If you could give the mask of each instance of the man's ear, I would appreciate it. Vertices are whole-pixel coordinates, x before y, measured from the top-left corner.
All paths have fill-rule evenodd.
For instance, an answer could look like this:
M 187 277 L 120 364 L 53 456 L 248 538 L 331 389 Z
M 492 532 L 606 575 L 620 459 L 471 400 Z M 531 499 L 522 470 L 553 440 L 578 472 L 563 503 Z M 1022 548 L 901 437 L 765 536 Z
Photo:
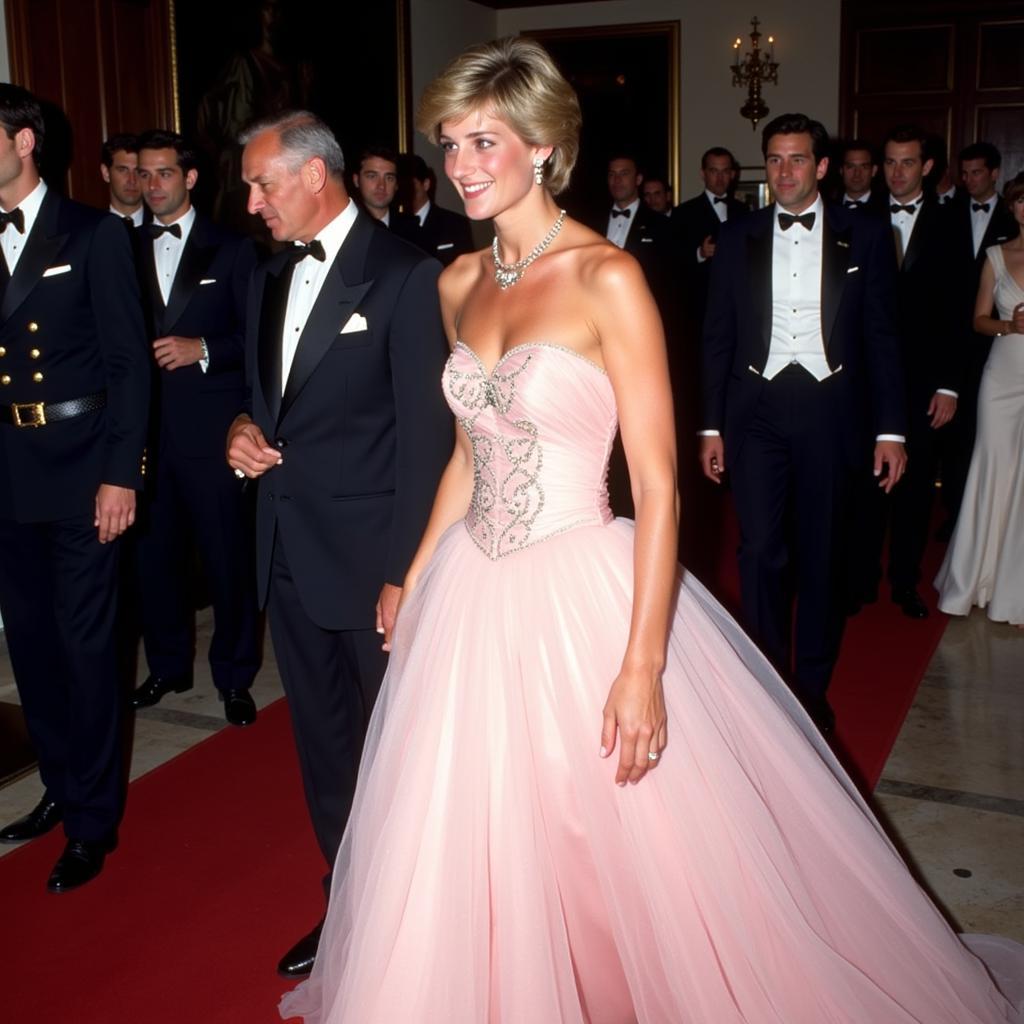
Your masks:
M 185 173 L 185 182 L 187 190 L 192 190 L 197 182 L 198 176 L 198 170 L 194 168 Z
M 110 183 L 110 173 L 108 168 L 105 164 L 101 163 L 100 168 L 101 177 L 105 183 Z
M 319 194 L 325 186 L 327 181 L 327 174 L 325 162 L 319 157 L 312 157 L 303 167 L 302 172 L 305 182 L 313 194 Z

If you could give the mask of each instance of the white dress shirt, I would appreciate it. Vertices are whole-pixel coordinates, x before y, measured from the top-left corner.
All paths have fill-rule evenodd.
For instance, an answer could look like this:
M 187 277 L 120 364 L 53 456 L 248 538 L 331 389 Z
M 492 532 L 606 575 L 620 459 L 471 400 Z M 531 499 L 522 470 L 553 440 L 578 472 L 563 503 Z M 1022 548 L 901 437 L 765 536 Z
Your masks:
M 308 256 L 298 262 L 291 277 L 284 321 L 282 341 L 282 365 L 281 382 L 283 394 L 301 335 L 329 272 L 358 214 L 356 204 L 351 199 L 342 211 L 316 235 L 324 249 L 326 259 L 322 262 Z
M 144 217 L 144 206 L 140 205 L 137 209 L 130 214 L 125 214 L 117 210 L 111 205 L 109 208 L 109 212 L 122 219 L 127 218 L 131 220 L 133 227 L 138 228 L 143 225 Z
M 821 323 L 821 283 L 822 279 L 823 205 L 820 196 L 804 213 L 815 213 L 814 223 L 810 231 L 796 223 L 783 232 L 776 214 L 773 227 L 772 294 L 772 325 L 769 355 L 763 373 L 764 379 L 771 380 L 789 365 L 800 365 L 820 382 L 832 374 L 826 358 Z
M 986 200 L 981 201 L 982 205 L 988 205 L 988 210 L 981 209 L 975 210 L 974 208 L 979 202 L 972 199 L 970 208 L 975 258 L 979 254 L 982 243 L 996 206 L 1000 201 L 1000 197 L 996 192 Z
M 179 225 L 181 230 L 181 239 L 166 231 L 153 240 L 154 256 L 158 284 L 163 302 L 167 304 L 185 245 L 195 220 L 195 210 L 191 206 L 178 220 L 169 223 Z M 157 221 L 158 226 L 164 223 Z
M 891 221 L 896 247 L 897 262 L 901 265 L 910 242 L 917 216 L 923 204 L 923 193 L 918 193 L 916 197 L 906 200 L 898 200 L 890 195 L 889 200 L 890 205 L 895 204 L 906 206 L 913 206 L 913 211 L 900 211 L 890 214 Z
M 843 200 L 844 207 L 848 207 L 852 204 L 865 205 L 868 203 L 871 196 L 871 192 L 867 192 L 856 198 L 852 197 L 848 194 L 844 193 Z
M 821 322 L 821 299 L 824 207 L 820 194 L 814 204 L 802 213 L 815 213 L 814 224 L 810 230 L 795 222 L 786 232 L 781 229 L 777 212 L 774 220 L 772 262 L 772 323 L 769 353 L 762 376 L 770 381 L 789 365 L 800 365 L 819 382 L 833 375 L 826 358 Z M 881 434 L 876 437 L 877 441 L 906 441 L 903 435 Z M 702 436 L 721 436 L 718 430 L 704 430 L 697 432 Z
M 21 210 L 24 218 L 24 233 L 19 233 L 15 227 L 9 224 L 0 236 L 0 244 L 9 272 L 13 276 L 17 264 L 36 219 L 47 190 L 46 184 L 40 180 L 36 187 L 15 207 Z
M 947 191 L 938 194 L 938 201 L 941 205 L 945 205 L 955 199 L 956 195 L 956 185 L 950 187 Z
M 418 219 L 420 228 L 424 226 L 425 220 L 431 208 L 431 204 L 430 200 L 427 200 L 420 209 L 415 212 L 414 216 Z
M 624 247 L 630 228 L 636 217 L 640 203 L 639 196 L 623 210 L 629 211 L 629 216 L 613 216 L 609 212 L 608 224 L 606 232 L 607 239 L 621 249 Z
M 383 216 L 379 220 L 385 227 L 390 228 L 390 211 L 389 209 L 385 211 Z

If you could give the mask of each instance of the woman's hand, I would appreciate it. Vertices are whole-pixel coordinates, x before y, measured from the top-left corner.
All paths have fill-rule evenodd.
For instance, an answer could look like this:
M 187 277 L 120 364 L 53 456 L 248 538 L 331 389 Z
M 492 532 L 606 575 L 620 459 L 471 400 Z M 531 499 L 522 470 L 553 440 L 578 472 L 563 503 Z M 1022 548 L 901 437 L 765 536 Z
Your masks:
M 628 669 L 624 667 L 612 685 L 603 713 L 604 720 L 600 752 L 602 757 L 611 756 L 618 737 L 619 747 L 619 764 L 615 780 L 617 785 L 624 786 L 627 781 L 636 783 L 643 779 L 647 772 L 658 765 L 667 743 L 667 719 L 660 671 Z

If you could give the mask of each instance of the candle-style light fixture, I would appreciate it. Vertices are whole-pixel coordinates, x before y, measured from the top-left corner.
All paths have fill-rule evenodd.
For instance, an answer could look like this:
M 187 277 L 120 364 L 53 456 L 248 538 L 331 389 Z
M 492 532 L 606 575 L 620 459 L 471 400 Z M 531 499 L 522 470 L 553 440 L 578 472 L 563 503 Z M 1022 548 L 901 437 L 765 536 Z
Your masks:
M 751 19 L 752 31 L 750 32 L 751 50 L 741 58 L 742 41 L 738 36 L 733 43 L 734 59 L 730 67 L 733 86 L 747 86 L 748 90 L 747 102 L 740 108 L 741 115 L 751 121 L 753 130 L 756 130 L 757 123 L 769 113 L 769 107 L 764 103 L 761 93 L 762 83 L 777 84 L 778 63 L 774 59 L 774 36 L 768 36 L 768 53 L 761 53 L 760 42 L 759 20 L 756 16 Z

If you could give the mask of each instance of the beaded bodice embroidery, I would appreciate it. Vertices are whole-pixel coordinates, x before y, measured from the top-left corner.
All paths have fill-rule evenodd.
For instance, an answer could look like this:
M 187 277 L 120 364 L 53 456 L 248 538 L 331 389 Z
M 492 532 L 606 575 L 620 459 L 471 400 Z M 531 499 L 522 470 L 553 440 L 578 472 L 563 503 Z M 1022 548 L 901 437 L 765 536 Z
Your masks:
M 495 560 L 553 535 L 578 526 L 602 524 L 610 519 L 606 483 L 607 461 L 617 424 L 613 393 L 606 374 L 600 367 L 570 349 L 546 343 L 528 343 L 511 348 L 489 373 L 470 347 L 458 341 L 446 365 L 443 381 L 445 395 L 473 449 L 474 491 L 464 523 L 479 549 Z

